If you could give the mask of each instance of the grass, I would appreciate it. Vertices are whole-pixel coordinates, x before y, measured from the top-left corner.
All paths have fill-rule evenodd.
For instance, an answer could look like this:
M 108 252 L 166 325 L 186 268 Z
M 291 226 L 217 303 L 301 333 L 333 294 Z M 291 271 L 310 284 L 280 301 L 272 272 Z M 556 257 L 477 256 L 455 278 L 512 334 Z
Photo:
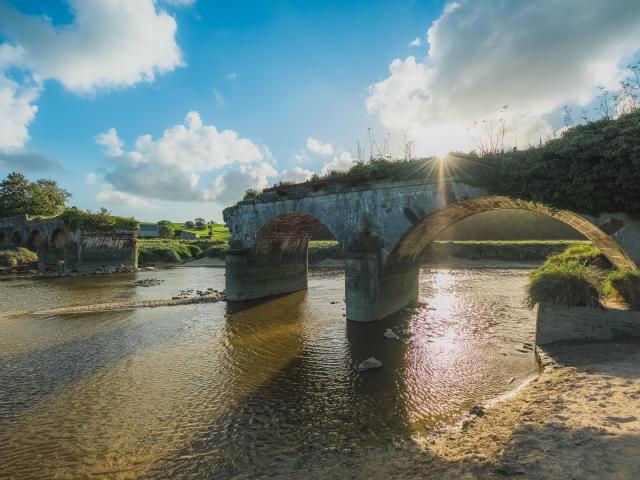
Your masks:
M 603 291 L 609 296 L 618 299 L 627 304 L 631 309 L 640 310 L 640 271 L 618 270 L 613 270 L 606 278 Z
M 600 307 L 600 300 L 602 295 L 600 286 L 602 281 L 601 271 L 593 265 L 586 265 L 576 260 L 568 260 L 563 262 L 546 263 L 541 267 L 533 271 L 530 275 L 527 296 L 529 306 L 533 307 L 536 303 L 545 302 L 569 307 L 576 306 L 584 306 L 592 308 Z
M 608 270 L 612 268 L 612 266 L 608 259 L 601 253 L 599 249 L 589 242 L 582 242 L 582 243 L 574 245 L 559 253 L 552 255 L 546 259 L 545 263 L 552 264 L 561 264 L 570 261 L 575 261 L 586 266 L 594 266 L 604 270 Z
M 21 247 L 10 247 L 0 246 L 0 266 L 9 267 L 15 267 L 32 263 L 37 261 L 37 255 L 34 251 Z
M 145 239 L 138 239 L 138 248 L 139 258 L 142 264 L 146 264 L 156 262 L 179 263 L 185 260 L 196 258 L 200 258 L 205 255 L 208 250 L 212 248 L 226 248 L 226 244 L 221 240 L 205 239 L 197 240 L 163 239 L 159 238 Z

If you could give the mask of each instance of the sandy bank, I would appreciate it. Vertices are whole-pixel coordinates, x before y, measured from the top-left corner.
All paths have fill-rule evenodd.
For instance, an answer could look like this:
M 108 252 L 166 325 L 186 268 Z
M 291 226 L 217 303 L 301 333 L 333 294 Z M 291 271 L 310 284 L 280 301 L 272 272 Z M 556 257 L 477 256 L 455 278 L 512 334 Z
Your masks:
M 132 300 L 117 302 L 56 308 L 37 311 L 33 314 L 48 315 L 100 312 L 109 311 L 129 310 L 135 308 L 170 306 L 203 303 L 214 303 L 225 299 L 224 293 L 215 292 L 210 294 L 205 295 L 187 296 L 178 298 L 149 300 Z
M 316 452 L 305 458 L 291 459 L 296 472 L 304 471 L 306 479 L 334 478 L 353 479 L 570 479 L 635 479 L 640 470 L 640 343 L 602 343 L 598 344 L 567 346 L 549 350 L 544 372 L 510 399 L 491 405 L 482 417 L 472 417 L 457 428 L 417 438 L 413 441 L 398 441 L 385 448 Z M 272 478 L 298 478 L 293 470 L 281 465 L 272 471 L 261 473 Z M 254 478 L 241 474 L 233 478 Z

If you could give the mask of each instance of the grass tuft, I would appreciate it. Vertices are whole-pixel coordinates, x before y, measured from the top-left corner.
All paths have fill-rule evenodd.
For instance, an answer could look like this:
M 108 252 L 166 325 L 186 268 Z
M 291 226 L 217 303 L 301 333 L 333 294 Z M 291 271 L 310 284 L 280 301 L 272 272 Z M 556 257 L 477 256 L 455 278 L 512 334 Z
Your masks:
M 592 308 L 600 307 L 601 291 L 599 287 L 601 282 L 602 274 L 598 268 L 592 265 L 586 265 L 576 260 L 572 259 L 562 262 L 550 262 L 531 272 L 528 289 L 527 302 L 531 308 L 537 303 L 544 302 L 570 307 L 575 306 L 584 306 Z
M 640 310 L 640 271 L 620 270 L 615 270 L 607 276 L 604 287 L 604 293 L 612 297 L 617 298 L 625 303 L 631 308 L 636 310 Z

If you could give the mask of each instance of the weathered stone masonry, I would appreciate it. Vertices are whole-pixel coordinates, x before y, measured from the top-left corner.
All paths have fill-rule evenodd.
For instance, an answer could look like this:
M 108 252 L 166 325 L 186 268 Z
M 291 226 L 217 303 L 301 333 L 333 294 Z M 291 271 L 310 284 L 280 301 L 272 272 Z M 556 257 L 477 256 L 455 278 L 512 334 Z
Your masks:
M 29 220 L 27 216 L 15 216 L 17 217 L 0 218 L 0 243 L 8 243 L 18 246 L 24 246 L 35 250 L 38 255 L 38 270 L 42 272 L 62 271 L 64 274 L 118 271 L 123 269 L 136 269 L 138 260 L 136 231 L 95 232 L 78 230 L 73 231 L 66 227 L 60 219 Z
M 233 301 L 257 298 L 299 290 L 307 287 L 307 248 L 310 237 L 321 224 L 327 227 L 344 250 L 346 262 L 345 282 L 347 319 L 363 321 L 383 318 L 417 300 L 419 263 L 423 251 L 440 232 L 457 222 L 476 213 L 497 209 L 523 209 L 552 216 L 570 225 L 594 242 L 612 263 L 622 268 L 636 268 L 635 261 L 640 260 L 640 223 L 623 214 L 603 214 L 596 217 L 583 216 L 567 211 L 555 211 L 539 204 L 490 195 L 485 191 L 461 182 L 451 181 L 438 183 L 417 180 L 381 182 L 357 186 L 331 185 L 317 191 L 289 190 L 296 194 L 284 199 L 275 194 L 272 201 L 245 201 L 225 210 L 224 215 L 232 235 L 231 248 L 227 255 L 227 299 Z

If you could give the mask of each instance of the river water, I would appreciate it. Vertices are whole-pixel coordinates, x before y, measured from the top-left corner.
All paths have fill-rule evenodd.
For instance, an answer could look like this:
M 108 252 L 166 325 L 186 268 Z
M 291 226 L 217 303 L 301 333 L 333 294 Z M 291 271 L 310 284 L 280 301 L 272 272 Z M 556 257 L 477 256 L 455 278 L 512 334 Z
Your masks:
M 344 454 L 414 436 L 458 420 L 469 407 L 507 391 L 537 370 L 534 355 L 523 343 L 533 342 L 535 324 L 532 312 L 522 305 L 528 271 L 524 269 L 422 269 L 420 292 L 422 306 L 380 322 L 359 324 L 344 321 L 344 273 L 338 270 L 311 270 L 308 290 L 240 307 L 224 303 L 163 307 L 114 312 L 52 316 L 31 313 L 41 309 L 133 299 L 168 298 L 183 289 L 224 288 L 224 268 L 189 267 L 106 277 L 14 280 L 0 282 L 0 478 L 222 478 L 262 476 L 282 465 L 295 465 L 307 456 L 335 452 Z M 381 370 L 357 374 L 356 364 L 373 355 L 385 364 Z M 132 285 L 136 279 L 159 278 L 162 284 L 146 288 Z M 392 327 L 402 340 L 387 340 L 381 334 Z

